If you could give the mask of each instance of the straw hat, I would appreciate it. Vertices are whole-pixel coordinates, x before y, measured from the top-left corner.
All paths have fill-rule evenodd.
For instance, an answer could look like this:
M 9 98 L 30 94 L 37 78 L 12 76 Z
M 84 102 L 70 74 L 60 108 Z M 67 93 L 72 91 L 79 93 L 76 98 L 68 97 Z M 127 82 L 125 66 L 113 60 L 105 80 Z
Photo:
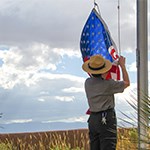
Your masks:
M 86 72 L 92 74 L 101 74 L 105 73 L 111 69 L 112 65 L 110 61 L 105 59 L 100 55 L 93 55 L 95 56 L 91 56 L 89 60 L 88 60 L 82 65 L 82 69 Z

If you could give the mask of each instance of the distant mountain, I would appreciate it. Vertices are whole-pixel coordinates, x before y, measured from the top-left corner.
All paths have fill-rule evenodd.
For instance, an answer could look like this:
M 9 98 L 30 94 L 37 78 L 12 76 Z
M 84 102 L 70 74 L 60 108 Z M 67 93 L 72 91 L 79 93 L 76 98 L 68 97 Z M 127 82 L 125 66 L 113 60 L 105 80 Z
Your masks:
M 30 122 L 26 123 L 20 123 L 4 124 L 0 124 L 0 133 L 16 133 L 29 132 L 33 132 L 48 131 L 52 131 L 57 130 L 55 131 L 62 130 L 66 130 L 79 129 L 83 129 L 88 128 L 88 126 L 87 122 L 72 122 L 74 123 L 58 122 L 44 123 L 38 122 Z M 121 127 L 130 127 L 132 126 L 127 123 L 123 121 L 118 121 L 118 125 L 119 129 Z M 135 123 L 135 127 L 137 126 Z
M 0 124 L 0 127 L 3 127 L 1 128 L 0 129 L 0 133 L 14 133 L 31 132 L 48 131 L 59 130 L 67 130 L 76 129 L 87 128 L 87 123 L 79 122 L 70 123 L 60 122 L 45 123 L 37 122 L 31 122 L 27 123 L 21 123 L 5 124 Z

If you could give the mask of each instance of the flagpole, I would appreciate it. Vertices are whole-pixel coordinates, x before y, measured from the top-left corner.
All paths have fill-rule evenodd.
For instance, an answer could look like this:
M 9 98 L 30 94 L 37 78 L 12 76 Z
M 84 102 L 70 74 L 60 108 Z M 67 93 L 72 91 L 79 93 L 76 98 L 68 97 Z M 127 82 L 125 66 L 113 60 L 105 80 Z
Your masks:
M 146 105 L 144 102 L 145 99 L 148 95 L 148 36 L 147 13 L 147 0 L 137 0 L 137 81 L 138 103 L 138 143 L 138 149 L 146 149 L 146 145 L 143 141 L 145 140 L 147 133 L 146 128 L 148 125 L 148 116 L 142 111 L 146 109 Z
M 120 23 L 120 0 L 118 0 L 118 8 L 117 6 L 118 10 L 118 45 L 119 51 L 119 55 L 121 55 L 121 37 L 120 26 L 121 28 Z

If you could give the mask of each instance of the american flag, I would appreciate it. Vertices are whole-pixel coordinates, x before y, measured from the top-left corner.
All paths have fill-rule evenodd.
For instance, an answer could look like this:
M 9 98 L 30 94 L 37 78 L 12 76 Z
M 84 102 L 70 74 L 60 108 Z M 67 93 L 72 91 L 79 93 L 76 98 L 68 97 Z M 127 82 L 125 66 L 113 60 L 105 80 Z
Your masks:
M 120 78 L 120 72 L 116 62 L 117 62 L 119 57 L 117 54 L 116 48 L 115 44 L 110 35 L 110 33 L 106 24 L 99 13 L 97 11 L 95 8 L 93 8 L 86 22 L 82 31 L 80 43 L 80 48 L 82 55 L 83 60 L 84 62 L 88 60 L 91 56 L 98 54 L 102 55 L 104 58 L 110 60 L 112 63 L 113 64 L 111 69 L 107 77 L 107 79 L 111 78 L 117 80 L 121 79 Z

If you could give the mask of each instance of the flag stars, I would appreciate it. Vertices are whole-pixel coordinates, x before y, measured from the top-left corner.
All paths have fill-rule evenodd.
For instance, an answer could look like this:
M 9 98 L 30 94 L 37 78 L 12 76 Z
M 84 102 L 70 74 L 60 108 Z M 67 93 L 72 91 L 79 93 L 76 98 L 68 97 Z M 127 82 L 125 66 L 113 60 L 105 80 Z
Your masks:
M 100 43 L 103 45 L 105 45 L 105 42 L 103 41 Z
M 86 51 L 86 48 L 83 48 L 83 51 Z
M 110 55 L 107 48 L 109 47 L 111 43 L 111 39 L 107 36 L 107 30 L 105 30 L 105 26 L 98 16 L 93 11 L 92 13 L 89 17 L 85 26 L 82 33 L 81 41 L 82 41 L 80 45 L 83 57 L 91 58 L 89 57 L 95 54 L 97 54 L 106 55 L 104 56 L 108 59 L 112 57 Z
M 89 33 L 87 31 L 86 36 L 89 36 Z
M 83 49 L 82 47 L 82 51 L 85 51 L 84 47 Z
M 98 47 L 99 43 L 96 43 L 96 47 Z
M 89 25 L 87 25 L 86 28 L 89 28 Z
M 94 42 L 96 41 L 92 40 L 92 44 L 96 43 Z
M 102 39 L 99 39 L 98 41 L 99 43 L 102 42 Z

